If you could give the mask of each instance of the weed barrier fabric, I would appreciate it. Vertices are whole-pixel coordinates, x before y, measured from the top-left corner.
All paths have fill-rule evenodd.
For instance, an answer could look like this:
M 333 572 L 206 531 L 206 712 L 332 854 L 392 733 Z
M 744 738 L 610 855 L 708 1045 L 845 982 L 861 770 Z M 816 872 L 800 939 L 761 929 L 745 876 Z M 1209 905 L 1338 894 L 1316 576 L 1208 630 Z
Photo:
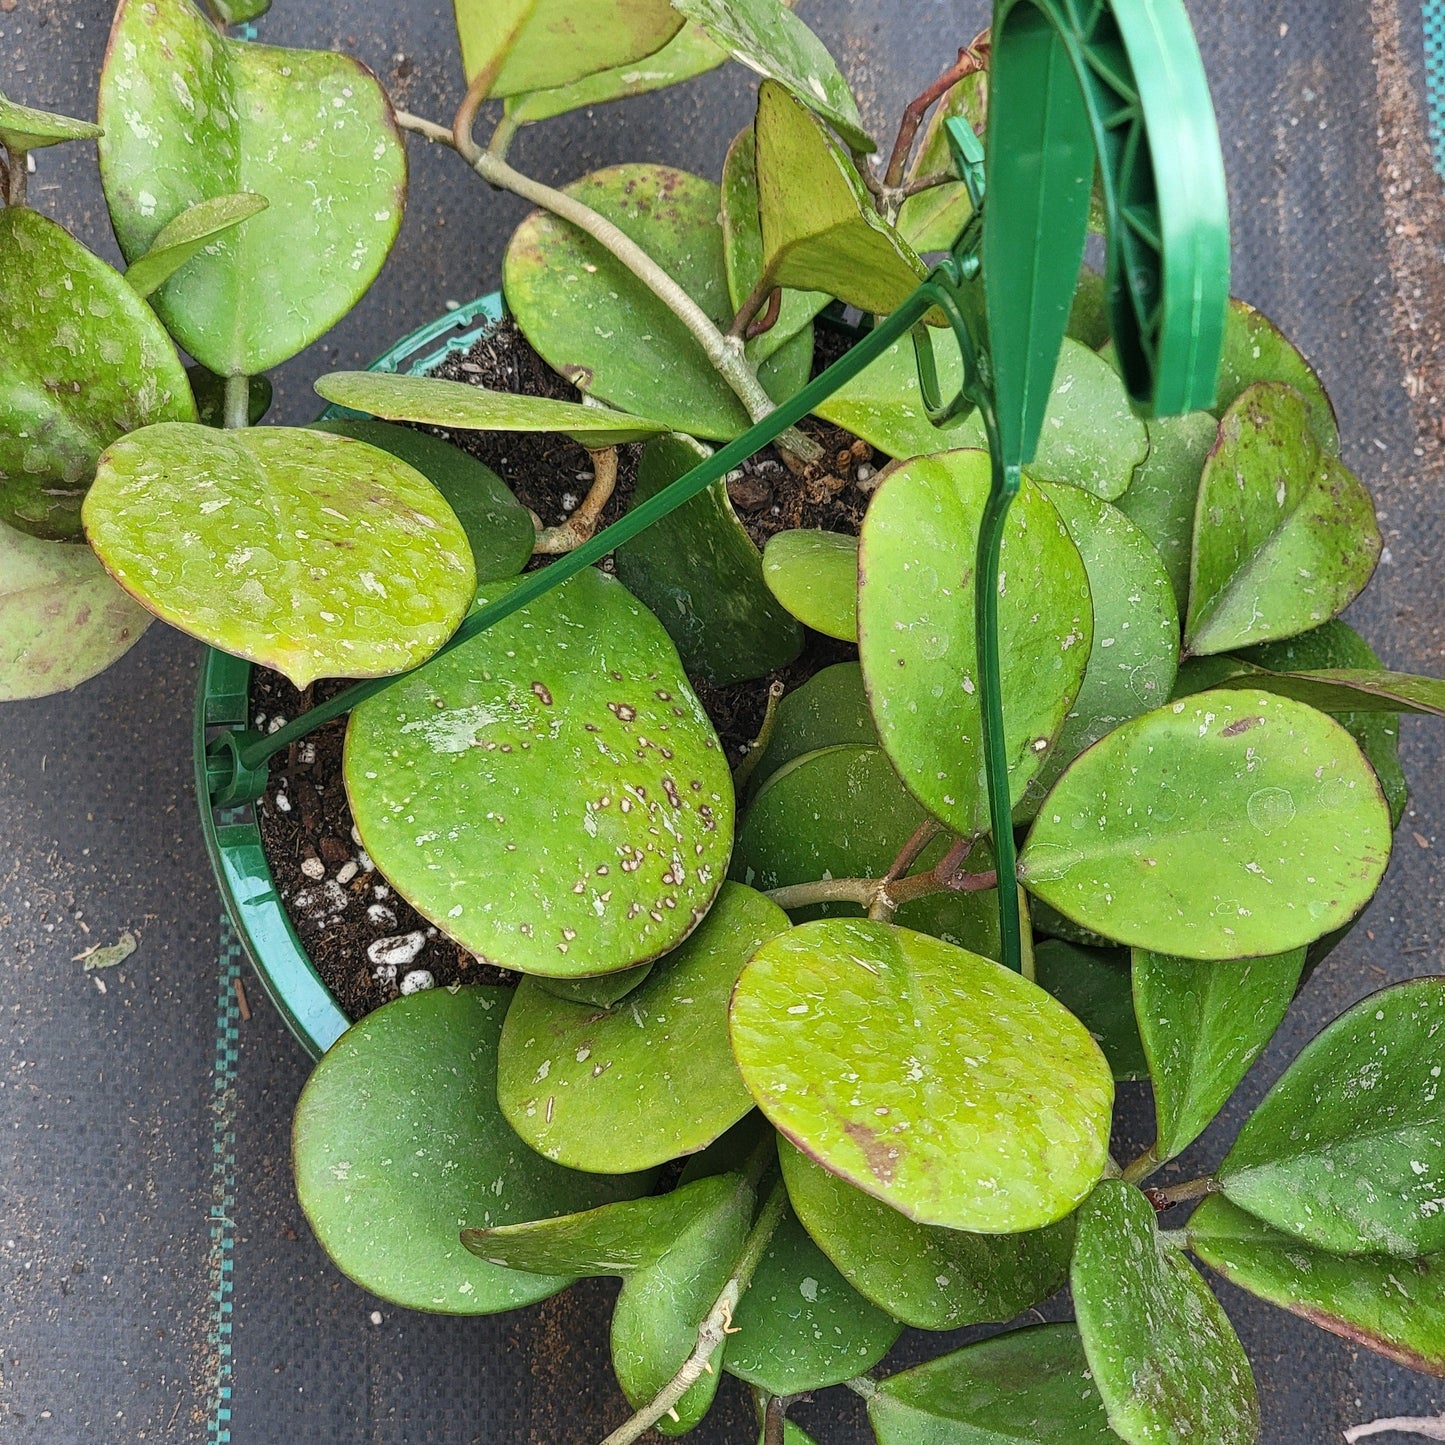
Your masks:
M 590 1445 L 624 1414 L 606 1359 L 611 1285 L 592 1281 L 523 1314 L 474 1321 L 403 1313 L 368 1297 L 331 1269 L 299 1216 L 288 1167 L 289 1120 L 307 1065 L 231 940 L 218 937 L 218 903 L 193 814 L 188 735 L 199 653 L 191 642 L 156 626 L 117 667 L 71 696 L 9 706 L 0 739 L 0 1249 L 0 1440 L 251 1445 L 306 1438 L 348 1445 Z M 1445 206 L 1430 160 L 1445 128 L 1445 5 L 1404 0 L 1192 0 L 1222 129 L 1233 211 L 1235 290 L 1277 320 L 1318 366 L 1339 410 L 1346 460 L 1374 491 L 1387 548 L 1375 586 L 1351 618 L 1393 667 L 1437 672 L 1445 645 L 1445 602 L 1437 582 L 1445 475 L 1445 380 L 1437 328 L 1445 325 Z M 1218 1162 L 1240 1121 L 1307 1038 L 1357 998 L 1391 980 L 1437 969 L 1445 939 L 1445 778 L 1438 731 L 1406 719 L 1402 753 L 1416 791 L 1387 881 L 1364 923 L 1318 972 L 1262 1063 L 1212 1129 L 1160 1179 L 1177 1183 Z M 469 181 L 453 155 L 412 143 L 409 214 L 391 262 L 366 300 L 334 333 L 277 372 L 275 421 L 299 423 L 317 414 L 309 380 L 323 370 L 359 366 L 425 319 L 496 284 L 502 245 L 526 207 Z M 1256 1368 L 1269 1445 L 1314 1445 L 1363 1420 L 1445 1410 L 1445 1383 L 1413 1374 L 1222 1285 L 1221 1294 Z M 549 182 L 637 156 L 715 175 L 729 140 L 749 119 L 750 77 L 733 68 L 659 96 L 550 121 L 518 140 L 518 163 Z M 900 109 L 987 19 L 978 0 L 856 0 L 849 6 L 802 5 L 856 85 L 866 118 L 889 140 Z M 263 41 L 354 49 L 408 109 L 445 119 L 457 99 L 460 78 L 448 5 L 344 0 L 324 9 L 283 0 L 258 26 Z M 106 0 L 23 0 L 0 11 L 0 58 L 14 98 L 87 116 L 110 17 Z M 39 154 L 31 199 L 114 261 L 90 150 L 77 145 Z M 869 1437 L 860 1401 L 836 1390 L 794 1412 L 823 1445 L 856 1445 Z M 756 1439 L 744 1390 L 727 1380 L 699 1445 Z M 908 1333 L 894 1359 L 915 1363 L 985 1332 Z M 72 957 L 131 930 L 140 947 L 115 968 L 89 972 Z M 1120 1115 L 1125 1144 L 1147 1143 L 1153 1114 L 1142 1090 L 1129 1090 Z M 1427 87 L 1427 30 L 1438 98 Z

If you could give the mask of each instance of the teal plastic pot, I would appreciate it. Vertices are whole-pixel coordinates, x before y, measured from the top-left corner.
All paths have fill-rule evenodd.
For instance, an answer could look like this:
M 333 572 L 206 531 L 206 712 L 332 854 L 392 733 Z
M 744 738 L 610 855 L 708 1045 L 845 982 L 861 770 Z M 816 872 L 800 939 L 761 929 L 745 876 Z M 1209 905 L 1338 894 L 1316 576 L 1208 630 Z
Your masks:
M 249 713 L 251 663 L 209 648 L 203 664 L 194 722 L 194 760 L 197 794 L 205 845 L 228 915 L 262 984 L 294 1035 L 314 1058 L 319 1058 L 351 1023 L 312 964 L 285 911 L 263 850 L 255 804 L 219 809 L 210 806 L 205 761 L 207 743 L 221 731 L 244 729 Z M 431 370 L 453 353 L 465 351 L 503 313 L 500 293 L 490 293 L 409 334 L 370 366 L 370 370 L 419 375 Z M 326 416 L 356 415 L 333 406 Z

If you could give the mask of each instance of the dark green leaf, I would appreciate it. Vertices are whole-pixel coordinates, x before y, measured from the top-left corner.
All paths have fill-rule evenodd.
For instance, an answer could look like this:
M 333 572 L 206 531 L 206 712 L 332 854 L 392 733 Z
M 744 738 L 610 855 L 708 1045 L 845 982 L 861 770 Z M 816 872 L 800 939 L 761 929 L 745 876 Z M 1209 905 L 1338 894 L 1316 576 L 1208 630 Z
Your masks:
M 728 1003 L 739 972 L 760 944 L 791 926 L 781 909 L 747 887 L 726 883 L 702 924 L 676 950 L 657 962 L 650 976 L 611 1011 L 559 999 L 528 978 L 519 984 L 509 1011 L 500 1049 L 498 1096 L 502 1110 L 517 1133 L 541 1155 L 570 1167 L 603 1173 L 627 1172 L 656 1166 L 709 1145 L 753 1108 L 751 1099 L 733 1063 L 727 1036 Z
M 1332 1023 L 1305 1048 L 1245 1124 L 1217 1175 L 1228 1198 L 1278 1229 L 1338 1254 L 1381 1253 L 1406 1257 L 1445 1251 L 1445 1120 L 1439 1099 L 1445 1059 L 1445 978 L 1425 977 L 1389 987 L 1361 1001 Z
M 802 649 L 803 631 L 767 589 L 760 555 L 733 510 L 721 480 L 616 550 L 617 575 L 658 617 L 677 646 L 687 672 L 721 687 L 760 677 L 791 662 Z M 639 506 L 702 461 L 709 453 L 691 438 L 673 435 L 654 439 L 643 449 L 631 506 Z
M 193 205 L 181 212 L 158 232 L 147 251 L 133 262 L 125 273 L 125 279 L 138 296 L 148 297 L 183 265 L 199 252 L 213 243 L 214 239 L 267 207 L 269 203 L 263 196 L 240 193 L 216 196 Z
M 368 1015 L 337 1041 L 312 1074 L 297 1106 L 293 1138 L 297 1192 L 311 1226 L 339 1269 L 370 1292 L 405 1307 L 457 1314 L 486 1314 L 517 1307 L 554 1294 L 569 1278 L 518 1273 L 473 1258 L 461 1246 L 457 1232 L 465 1225 L 500 1224 L 582 1208 L 640 1193 L 647 1180 L 605 1179 L 564 1170 L 533 1155 L 509 1129 L 495 1103 L 496 1050 L 509 990 L 499 987 L 428 990 L 396 1001 Z
M 1120 950 L 1100 950 L 1053 939 L 1040 944 L 1035 950 L 1035 977 L 1037 984 L 1055 997 L 1082 1022 L 1102 1048 L 1117 1081 L 1147 1079 L 1148 1065 L 1134 1012 L 1128 956 Z
M 198 419 L 203 424 L 217 428 L 225 428 L 225 380 L 197 363 L 185 369 L 195 399 Z M 273 390 L 270 380 L 264 374 L 248 377 L 248 425 L 255 426 L 264 418 L 271 406 Z
M 1273 1036 L 1289 1008 L 1305 962 L 1304 948 L 1268 957 L 1205 962 L 1134 950 L 1132 971 L 1134 1001 L 1153 1086 L 1157 1124 L 1156 1157 L 1160 1162 L 1177 1156 L 1208 1126 Z
M 1106 1406 L 1110 1425 L 1130 1445 L 1176 1445 L 1185 1440 L 1209 1441 L 1211 1445 L 1253 1445 L 1259 1434 L 1258 1402 L 1248 1360 L 1219 1303 L 1182 1253 L 1159 1237 L 1153 1208 L 1137 1189 L 1116 1179 L 1102 1182 L 1080 1211 L 1072 1271 L 1075 1311 L 1090 1370 Z
M 147 253 L 163 229 L 189 208 L 220 195 L 247 192 L 267 197 L 269 208 L 216 238 L 154 294 L 155 309 L 186 351 L 219 375 L 262 373 L 297 353 L 347 313 L 375 278 L 398 231 L 405 197 L 406 160 L 389 102 L 372 72 L 359 62 L 337 53 L 276 48 L 224 38 L 187 0 L 122 0 L 100 84 L 101 170 L 110 214 L 122 251 L 131 262 Z
M 80 537 L 79 510 L 102 450 L 118 437 L 155 421 L 194 421 L 196 414 L 185 375 L 170 341 L 150 310 L 126 285 L 122 277 L 53 222 L 23 206 L 0 207 L 0 457 L 0 520 L 38 537 L 57 540 Z
M 826 635 L 848 642 L 857 641 L 857 609 L 858 539 L 853 536 L 814 529 L 799 529 L 775 533 L 766 543 L 763 556 L 763 575 L 768 587 L 792 615 L 807 626 Z
M 1103 1171 L 1114 1085 L 1104 1058 L 1081 1024 L 1042 990 L 1000 965 L 920 933 L 872 921 L 836 918 L 807 923 L 762 945 L 739 978 L 730 1014 L 734 1055 L 753 1097 L 779 1130 L 829 1169 L 920 1223 L 998 1233 L 1021 1232 L 1050 1224 L 1070 1213 Z M 1032 1081 L 1023 1093 L 1012 1082 L 1023 1075 Z
M 793 691 L 784 695 L 777 707 L 772 734 L 751 772 L 750 782 L 762 783 L 786 763 L 806 752 L 842 744 L 877 744 L 876 735 L 863 686 L 861 671 L 857 663 L 838 663 L 821 670 Z
M 308 430 L 276 427 L 222 431 L 194 424 L 165 423 L 135 431 L 106 450 L 82 512 L 87 535 L 112 576 L 156 614 L 216 647 L 279 670 L 301 688 L 321 676 L 374 677 L 416 666 L 445 642 L 463 617 L 474 592 L 474 572 L 464 531 L 439 492 L 414 468 L 365 443 Z
M 1376 779 L 1354 741 L 1336 722 L 1299 703 L 1278 697 L 1215 691 L 1180 700 L 1121 726 L 1074 762 L 1044 800 L 1020 860 L 1019 877 L 1026 887 L 1075 922 L 1116 941 L 1191 958 L 1226 959 L 1287 951 L 1318 938 L 1354 916 L 1377 888 L 1390 854 L 1390 819 Z
M 0 92 L 0 143 L 13 153 L 21 153 L 73 140 L 93 139 L 101 135 L 101 127 L 86 122 L 12 102 Z
M 1192 653 L 1220 653 L 1242 645 L 1292 636 L 1336 616 L 1360 593 L 1374 570 L 1382 545 L 1369 495 L 1354 475 L 1320 446 L 1310 431 L 1307 405 L 1301 394 L 1282 384 L 1259 384 L 1244 391 L 1222 418 L 1217 443 L 1204 468 L 1198 495 L 1185 643 Z
M 1339 452 L 1338 428 L 1333 408 L 1316 373 L 1299 351 L 1266 316 L 1247 303 L 1231 297 L 1224 335 L 1216 416 L 1221 416 L 1248 387 L 1260 382 L 1284 383 L 1300 393 L 1306 401 L 1309 427 L 1324 452 L 1336 457 Z
M 942 1330 L 983 1323 L 1002 1323 L 1051 1296 L 1066 1280 L 1073 1235 L 1071 1222 L 1019 1234 L 995 1235 L 919 1224 L 825 1170 L 792 1145 L 780 1140 L 779 1151 L 790 1198 L 807 1231 L 855 1289 L 900 1321 L 918 1328 Z
M 346 748 L 346 789 L 367 850 L 398 891 L 467 949 L 521 972 L 577 977 L 617 971 L 652 959 L 676 946 L 702 918 L 722 882 L 732 842 L 733 789 L 721 748 L 661 625 L 613 579 L 590 568 L 353 710 Z M 499 597 L 513 584 L 498 582 L 481 589 L 480 601 Z
M 1273 1229 L 1216 1193 L 1205 1199 L 1188 1219 L 1189 1248 L 1236 1286 L 1412 1369 L 1445 1376 L 1445 1256 L 1436 1255 L 1405 1261 L 1386 1255 L 1338 1256 Z
M 1097 351 L 1110 340 L 1110 320 L 1107 308 L 1107 288 L 1103 275 L 1086 264 L 1082 268 L 1071 307 L 1067 330 L 1068 336 L 1091 350 Z

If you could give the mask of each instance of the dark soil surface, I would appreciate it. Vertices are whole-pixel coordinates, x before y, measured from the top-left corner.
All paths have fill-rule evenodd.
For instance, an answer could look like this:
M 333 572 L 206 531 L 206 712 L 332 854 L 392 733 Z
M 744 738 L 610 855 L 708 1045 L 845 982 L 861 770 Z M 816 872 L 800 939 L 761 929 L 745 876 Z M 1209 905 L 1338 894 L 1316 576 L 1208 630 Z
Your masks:
M 345 719 L 327 724 L 271 762 L 271 786 L 257 807 L 263 842 L 285 910 L 323 979 L 353 1021 L 399 996 L 403 987 L 511 981 L 515 976 L 480 962 L 422 917 L 390 887 L 361 847 L 345 792 L 342 765 Z M 774 532 L 802 526 L 856 534 L 885 457 L 838 427 L 809 417 L 801 428 L 823 446 L 822 459 L 797 475 L 768 447 L 728 479 L 729 495 L 746 530 L 760 548 Z M 546 526 L 558 525 L 579 504 L 592 479 L 592 460 L 584 448 L 556 434 L 456 432 L 427 428 L 490 466 Z M 826 665 L 856 657 L 856 648 L 810 632 L 801 657 L 774 675 L 722 689 L 696 677 L 692 683 L 716 727 L 730 762 L 736 765 L 760 732 L 772 683 L 779 680 L 788 692 Z M 574 402 L 580 394 L 537 355 L 509 318 L 502 320 L 463 354 L 452 355 L 434 374 L 443 378 Z M 279 675 L 259 668 L 253 674 L 252 725 L 272 730 L 345 687 L 344 680 L 319 683 L 302 693 Z M 618 484 L 601 518 L 604 525 L 624 514 L 631 500 L 641 447 L 619 447 Z M 829 364 L 847 345 L 847 333 L 820 324 L 814 370 Z

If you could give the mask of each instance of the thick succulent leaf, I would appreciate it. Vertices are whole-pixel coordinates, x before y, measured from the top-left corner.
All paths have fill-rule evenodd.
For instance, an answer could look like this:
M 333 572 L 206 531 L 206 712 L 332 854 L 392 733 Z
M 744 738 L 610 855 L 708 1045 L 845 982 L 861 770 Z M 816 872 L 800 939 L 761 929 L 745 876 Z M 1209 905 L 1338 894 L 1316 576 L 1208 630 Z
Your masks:
M 923 934 L 868 920 L 834 918 L 807 923 L 764 944 L 740 976 L 730 1012 L 734 1055 L 752 1095 L 780 1132 L 829 1169 L 917 1222 L 992 1233 L 1022 1233 L 1068 1215 L 1100 1176 L 1105 1161 L 1114 1085 L 1106 1062 L 1084 1027 L 1043 991 L 1001 965 Z M 1023 1075 L 1032 1081 L 1023 1093 L 1013 1083 Z
M 1247 388 L 1261 382 L 1281 383 L 1291 387 L 1305 399 L 1309 430 L 1326 453 L 1336 457 L 1340 451 L 1338 428 L 1333 407 L 1315 370 L 1269 318 L 1245 302 L 1231 297 L 1225 327 L 1215 416 L 1221 417 Z
M 722 223 L 729 295 L 734 308 L 739 308 L 752 292 L 763 274 L 764 248 L 760 221 L 754 126 L 748 126 L 734 139 L 726 155 L 722 177 Z M 811 319 L 832 300 L 830 292 L 783 290 L 776 319 L 766 332 L 748 342 L 748 354 L 755 362 L 771 355 L 791 338 L 805 332 L 811 338 Z
M 1175 702 L 1120 727 L 1071 764 L 1043 803 L 1019 862 L 1023 885 L 1073 921 L 1117 942 L 1196 959 L 1223 959 L 1278 953 L 1306 944 L 1350 920 L 1371 897 L 1389 860 L 1389 814 L 1373 772 L 1350 735 L 1333 720 L 1297 702 L 1264 694 L 1213 691 Z
M 749 426 L 748 414 L 683 324 L 637 277 L 592 239 L 550 214 L 535 211 L 514 231 L 502 265 L 507 302 L 526 337 L 550 365 L 584 391 L 625 410 L 666 423 L 666 428 L 710 439 L 731 439 Z M 734 313 L 727 286 L 722 233 L 718 223 L 722 199 L 717 184 L 671 167 L 631 163 L 594 172 L 564 190 L 608 218 L 661 265 L 716 324 L 726 327 Z M 758 377 L 779 401 L 807 382 L 812 356 L 787 346 L 764 365 Z
M 1211 1267 L 1242 1289 L 1412 1369 L 1436 1376 L 1445 1375 L 1445 1254 L 1403 1261 L 1389 1255 L 1338 1256 L 1279 1232 L 1217 1194 L 1205 1199 L 1188 1219 L 1189 1247 Z
M 734 1175 L 717 1175 L 682 1185 L 664 1194 L 618 1200 L 569 1214 L 463 1229 L 459 1237 L 467 1250 L 477 1257 L 508 1270 L 579 1277 L 626 1276 L 662 1258 L 676 1238 L 700 1218 L 710 1215 L 733 1199 L 737 1181 Z
M 53 222 L 24 206 L 0 207 L 0 458 L 0 521 L 44 539 L 72 539 L 80 537 L 79 509 L 102 450 L 120 436 L 156 421 L 195 421 L 196 413 L 184 371 L 167 336 L 148 307 L 127 287 L 122 277 Z
M 185 369 L 195 400 L 198 420 L 203 424 L 218 428 L 225 428 L 225 380 L 199 364 L 193 364 Z M 248 425 L 256 427 L 269 411 L 273 397 L 273 387 L 268 377 L 262 375 L 248 377 Z
M 1157 553 L 1145 535 L 1117 508 L 1075 487 L 1046 483 L 1041 486 L 1060 516 L 1084 563 L 1093 608 L 1094 638 L 1082 684 L 1057 739 L 1030 789 L 1032 811 L 1069 762 L 1121 723 L 1164 704 L 1171 698 L 1179 657 L 1179 619 L 1170 582 Z
M 919 1224 L 822 1168 L 786 1141 L 779 1140 L 779 1151 L 790 1199 L 806 1230 L 855 1290 L 903 1323 L 922 1329 L 943 1330 L 984 1323 L 1003 1323 L 1052 1295 L 1066 1280 L 1073 1236 L 1069 1221 L 1021 1234 L 983 1234 Z
M 148 297 L 183 265 L 199 252 L 212 244 L 215 238 L 266 208 L 269 204 L 265 197 L 248 193 L 217 196 L 198 203 L 181 212 L 157 233 L 148 250 L 127 269 L 125 279 L 139 297 Z
M 1133 992 L 1139 1030 L 1149 1062 L 1157 1120 L 1156 1158 L 1161 1162 L 1179 1155 L 1213 1120 L 1283 1021 L 1306 963 L 1304 948 L 1274 956 L 1205 962 L 1134 950 L 1132 968 Z
M 777 284 L 805 291 L 824 291 L 867 312 L 890 312 L 912 292 L 927 270 L 917 256 L 877 213 L 851 159 L 804 104 L 778 83 L 762 82 L 755 125 L 757 179 L 763 272 Z
M 1083 1023 L 1107 1057 L 1116 1081 L 1146 1079 L 1150 1073 L 1135 1017 L 1128 955 L 1121 951 L 1085 947 L 1055 938 L 1039 944 L 1035 951 L 1035 980 Z
M 782 910 L 751 889 L 726 883 L 702 924 L 612 1011 L 559 999 L 528 978 L 517 987 L 502 1038 L 497 1096 L 504 1113 L 518 1134 L 543 1156 L 570 1167 L 604 1174 L 650 1168 L 707 1146 L 750 1111 L 753 1102 L 733 1063 L 727 1036 L 728 1005 L 737 975 L 759 945 L 791 925 Z
M 895 223 L 898 234 L 909 248 L 919 255 L 951 249 L 972 214 L 972 203 L 965 184 L 955 181 L 945 181 L 908 196 L 900 206 Z
M 863 128 L 854 96 L 830 55 L 810 29 L 777 0 L 672 0 L 676 9 L 703 29 L 735 59 L 784 90 L 829 123 L 852 150 L 870 153 L 875 144 Z
M 101 135 L 101 128 L 90 123 L 13 102 L 0 93 L 0 144 L 12 152 L 24 152 L 74 140 L 92 139 Z
M 618 576 L 658 617 L 675 643 L 688 673 L 722 687 L 760 677 L 791 662 L 803 648 L 803 631 L 770 591 L 764 579 L 762 559 L 733 510 L 721 480 L 618 548 L 614 556 Z M 638 507 L 704 460 L 709 452 L 689 437 L 672 435 L 649 441 L 642 454 L 631 505 Z
M 1107 307 L 1107 288 L 1104 276 L 1086 263 L 1082 267 L 1071 306 L 1066 334 L 1091 350 L 1098 351 L 1108 343 L 1110 338 L 1110 320 Z
M 648 1181 L 577 1174 L 550 1164 L 529 1151 L 504 1122 L 495 1101 L 496 1051 L 509 991 L 502 987 L 427 990 L 377 1009 L 347 1031 L 318 1063 L 298 1102 L 293 1131 L 293 1157 L 298 1197 L 317 1238 L 340 1270 L 371 1292 L 404 1307 L 455 1314 L 493 1314 L 547 1297 L 571 1282 L 564 1276 L 518 1273 L 470 1256 L 461 1246 L 458 1231 L 466 1225 L 510 1223 L 598 1205 L 641 1193 Z
M 1370 496 L 1355 476 L 1320 446 L 1310 431 L 1306 399 L 1286 385 L 1261 383 L 1244 391 L 1222 417 L 1218 441 L 1204 469 L 1198 494 L 1185 642 L 1189 651 L 1208 654 L 1295 635 L 1338 614 L 1361 592 L 1374 570 L 1382 545 Z
M 739 831 L 732 866 L 732 877 L 765 890 L 821 879 L 882 876 L 928 814 L 906 790 L 877 745 L 844 744 L 799 755 L 772 774 L 754 796 Z M 996 890 L 964 894 L 936 894 L 905 903 L 895 915 L 898 923 L 994 959 L 1000 955 Z M 863 908 L 855 903 L 826 903 L 793 910 L 795 922 L 833 916 L 862 916 Z M 919 856 L 914 872 L 936 865 L 947 851 L 950 840 L 941 836 Z M 969 865 L 984 872 L 992 860 L 981 845 Z
M 1445 1058 L 1445 978 L 1425 977 L 1388 987 L 1361 1001 L 1323 1030 L 1301 1053 L 1247 1121 L 1216 1176 L 1230 1199 L 1276 1228 L 1338 1254 L 1379 1253 L 1408 1257 L 1445 1251 L 1445 1115 L 1439 1102 Z
M 911 461 L 891 474 L 875 494 L 862 528 L 859 573 L 859 650 L 864 677 L 882 745 L 914 795 L 954 831 L 965 836 L 988 830 L 973 584 L 978 532 L 991 481 L 990 459 L 983 451 L 960 451 Z M 1027 479 L 1008 514 L 1002 545 L 999 609 L 1006 741 L 1012 797 L 1017 803 L 1040 767 L 1079 690 L 1093 641 L 1092 610 L 1084 564 L 1055 508 Z
M 1110 1428 L 1075 1325 L 1051 1324 L 1010 1331 L 886 1378 L 868 1400 L 868 1414 L 878 1445 L 1101 1445 L 1119 1439 Z
M 1105 1403 L 1111 1427 L 1130 1445 L 1176 1445 L 1183 1440 L 1209 1441 L 1213 1445 L 1253 1445 L 1259 1434 L 1258 1402 L 1249 1362 L 1218 1301 L 1182 1253 L 1159 1238 L 1154 1209 L 1138 1189 L 1119 1180 L 1105 1180 L 1080 1210 L 1072 1270 L 1075 1313 L 1092 1377 Z
M 125 436 L 105 451 L 82 513 L 87 536 L 114 578 L 158 616 L 214 646 L 280 671 L 300 688 L 322 676 L 369 677 L 397 672 L 421 663 L 453 633 L 472 598 L 476 581 L 465 533 L 443 497 L 421 474 L 398 458 L 361 442 L 304 429 L 269 427 L 225 432 L 195 424 L 162 423 Z
M 1445 717 L 1445 680 L 1375 668 L 1326 668 L 1295 672 L 1279 672 L 1252 664 L 1243 658 L 1219 659 L 1228 665 L 1210 678 L 1208 686 L 1248 692 L 1261 691 L 1289 697 L 1339 717 L 1375 714 L 1406 714 Z
M 795 529 L 774 534 L 768 539 L 763 552 L 763 573 L 767 586 L 793 617 L 812 629 L 839 640 L 857 642 L 857 611 L 858 539 L 853 536 L 814 529 Z
M 772 732 L 750 775 L 750 783 L 761 784 L 792 759 L 817 749 L 846 744 L 876 745 L 877 739 L 858 663 L 837 663 L 821 670 L 783 697 L 777 705 Z
M 556 998 L 576 1004 L 586 1004 L 596 1009 L 610 1009 L 640 985 L 651 973 L 654 964 L 646 963 L 610 974 L 570 979 L 533 976 L 538 985 Z
M 431 377 L 418 377 L 369 372 L 336 372 L 322 377 L 315 384 L 315 391 L 327 401 L 392 421 L 477 431 L 551 432 L 564 434 L 588 449 L 599 449 L 656 436 L 668 430 L 666 424 L 604 408 L 492 390 L 478 386 Z
M 0 702 L 44 696 L 71 689 L 102 671 L 131 648 L 149 624 L 152 617 L 113 582 L 88 547 L 33 538 L 0 523 L 0 639 Z
M 654 958 L 679 944 L 705 914 L 724 878 L 732 840 L 733 798 L 730 774 L 712 725 L 691 690 L 662 626 L 616 580 L 590 568 L 357 707 L 351 714 L 345 758 L 348 797 L 367 850 L 398 891 L 448 934 L 498 965 L 529 973 L 574 977 L 614 972 Z M 498 582 L 480 589 L 480 602 L 499 597 L 513 584 Z
M 683 21 L 667 0 L 590 0 L 582 6 L 571 0 L 454 0 L 454 11 L 465 74 L 470 85 L 484 72 L 492 78 L 482 94 L 499 98 L 565 85 L 601 71 L 637 62 L 659 50 L 678 33 Z
M 1196 505 L 1203 468 L 1218 436 L 1218 422 L 1207 412 L 1195 412 L 1176 417 L 1152 419 L 1145 423 L 1150 447 L 1145 460 L 1136 467 L 1132 483 L 1115 505 L 1136 524 L 1155 547 L 1169 577 L 1181 618 L 1187 607 Z
M 437 436 L 410 428 L 368 419 L 323 419 L 312 424 L 313 430 L 351 437 L 398 457 L 426 477 L 448 502 L 467 536 L 479 584 L 519 574 L 531 557 L 536 535 L 533 519 L 497 474 L 476 459 Z
M 111 219 L 122 251 L 131 262 L 146 254 L 165 227 L 190 208 L 213 197 L 246 192 L 266 197 L 270 207 L 215 239 L 153 294 L 157 312 L 185 351 L 219 375 L 253 374 L 270 369 L 318 338 L 351 309 L 381 268 L 400 225 L 406 186 L 405 155 L 386 94 L 362 63 L 335 53 L 277 48 L 224 38 L 187 0 L 124 0 L 118 9 L 99 91 L 101 172 Z
M 866 1371 L 881 1360 L 900 1334 L 903 1326 L 852 1288 L 789 1210 L 785 1213 L 734 1316 L 735 1333 L 727 1340 L 726 1371 L 769 1394 L 791 1396 L 841 1383 Z

